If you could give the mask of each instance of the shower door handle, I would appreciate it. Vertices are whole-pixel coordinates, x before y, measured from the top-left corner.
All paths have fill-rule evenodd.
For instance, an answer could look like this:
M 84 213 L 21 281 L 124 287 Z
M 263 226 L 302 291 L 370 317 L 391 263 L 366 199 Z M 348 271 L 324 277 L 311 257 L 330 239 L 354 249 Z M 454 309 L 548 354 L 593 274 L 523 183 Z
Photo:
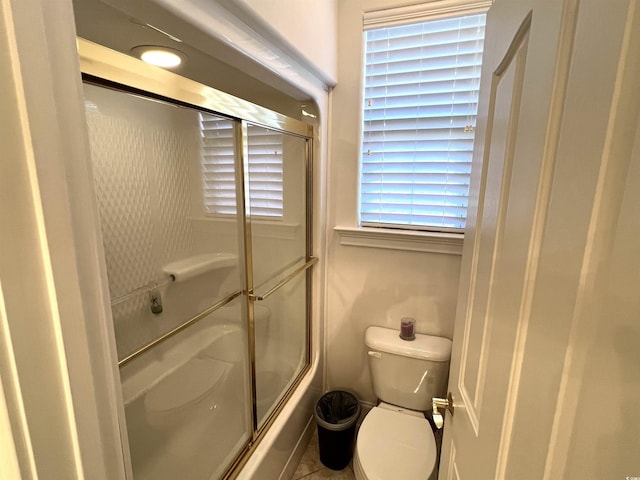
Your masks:
M 250 293 L 248 295 L 249 300 L 253 302 L 259 301 L 263 301 L 276 291 L 293 279 L 301 273 L 307 270 L 317 263 L 319 259 L 316 257 L 309 257 L 309 259 L 306 263 L 295 270 L 281 280 L 275 285 L 261 295 Z

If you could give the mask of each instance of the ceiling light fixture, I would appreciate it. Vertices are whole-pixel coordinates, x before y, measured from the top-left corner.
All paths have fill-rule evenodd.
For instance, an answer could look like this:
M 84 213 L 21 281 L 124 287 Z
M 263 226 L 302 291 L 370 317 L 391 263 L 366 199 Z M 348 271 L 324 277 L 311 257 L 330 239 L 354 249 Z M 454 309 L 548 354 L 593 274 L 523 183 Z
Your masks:
M 160 46 L 137 46 L 132 49 L 132 53 L 145 62 L 153 65 L 165 68 L 174 68 L 180 65 L 186 59 L 186 55 L 182 51 Z

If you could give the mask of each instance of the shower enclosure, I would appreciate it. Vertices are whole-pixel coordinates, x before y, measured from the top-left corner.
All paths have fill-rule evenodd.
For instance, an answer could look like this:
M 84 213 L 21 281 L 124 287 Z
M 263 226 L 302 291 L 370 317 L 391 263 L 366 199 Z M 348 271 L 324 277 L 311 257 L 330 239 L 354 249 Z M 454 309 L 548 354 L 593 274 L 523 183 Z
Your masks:
M 134 479 L 215 479 L 231 475 L 255 447 L 296 384 L 309 367 L 311 267 L 315 262 L 311 242 L 311 161 L 313 129 L 307 125 L 84 40 L 79 41 L 95 191 L 101 221 L 126 424 L 123 448 L 129 451 Z

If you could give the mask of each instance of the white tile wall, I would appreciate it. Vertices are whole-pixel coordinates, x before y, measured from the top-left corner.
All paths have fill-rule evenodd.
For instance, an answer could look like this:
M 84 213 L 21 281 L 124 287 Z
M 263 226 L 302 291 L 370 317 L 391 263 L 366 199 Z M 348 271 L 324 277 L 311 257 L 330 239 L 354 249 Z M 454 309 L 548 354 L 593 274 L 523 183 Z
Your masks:
M 85 86 L 85 96 L 91 101 L 87 113 L 95 189 L 100 213 L 110 291 L 112 299 L 126 294 L 152 281 L 161 282 L 165 277 L 161 269 L 164 264 L 193 254 L 193 236 L 190 218 L 191 202 L 190 167 L 198 168 L 198 125 L 196 112 L 93 86 Z M 152 315 L 147 294 L 140 294 L 125 302 L 114 306 L 113 313 L 119 355 L 123 356 L 177 323 L 186 319 L 190 313 L 184 309 L 170 308 L 159 316 Z

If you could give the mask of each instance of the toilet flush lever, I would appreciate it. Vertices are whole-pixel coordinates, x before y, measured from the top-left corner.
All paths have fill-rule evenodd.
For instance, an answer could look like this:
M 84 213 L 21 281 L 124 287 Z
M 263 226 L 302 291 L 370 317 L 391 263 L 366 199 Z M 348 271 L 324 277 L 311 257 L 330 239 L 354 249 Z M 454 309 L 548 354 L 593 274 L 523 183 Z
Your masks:
M 453 397 L 450 391 L 446 399 L 442 398 L 432 397 L 432 416 L 435 424 L 438 429 L 442 428 L 444 424 L 444 418 L 443 414 L 437 409 L 444 409 L 449 410 L 452 417 L 454 413 Z

